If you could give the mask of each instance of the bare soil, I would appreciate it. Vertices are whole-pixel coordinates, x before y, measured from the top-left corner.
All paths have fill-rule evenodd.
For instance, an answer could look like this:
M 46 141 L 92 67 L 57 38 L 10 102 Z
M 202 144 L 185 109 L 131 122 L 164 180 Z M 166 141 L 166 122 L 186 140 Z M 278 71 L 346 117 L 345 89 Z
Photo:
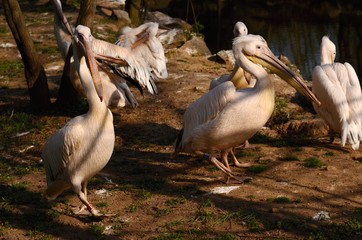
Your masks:
M 169 78 L 156 83 L 160 91 L 158 96 L 141 95 L 134 90 L 140 105 L 136 108 L 113 109 L 116 143 L 113 155 L 109 163 L 89 184 L 89 200 L 103 212 L 115 215 L 104 219 L 97 219 L 86 216 L 74 216 L 71 209 L 81 204 L 73 192 L 69 191 L 53 202 L 47 202 L 42 195 L 46 186 L 45 174 L 40 161 L 41 147 L 49 136 L 60 128 L 72 117 L 81 114 L 85 107 L 66 113 L 51 111 L 35 114 L 29 108 L 27 88 L 21 67 L 17 70 L 16 63 L 22 62 L 16 47 L 0 46 L 0 62 L 9 61 L 12 70 L 2 70 L 0 81 L 0 111 L 3 118 L 7 118 L 9 122 L 2 122 L 1 131 L 15 123 L 15 116 L 27 114 L 29 125 L 21 128 L 21 132 L 30 132 L 22 136 L 12 137 L 4 135 L 0 143 L 0 239 L 360 239 L 362 232 L 361 162 L 360 151 L 352 151 L 349 145 L 343 148 L 338 145 L 339 138 L 331 145 L 321 123 L 315 130 L 315 124 L 319 121 L 309 105 L 299 98 L 292 97 L 294 92 L 276 80 L 277 96 L 287 102 L 287 108 L 282 111 L 291 115 L 293 119 L 282 125 L 274 125 L 262 130 L 250 140 L 253 149 L 237 149 L 237 155 L 240 160 L 251 163 L 253 167 L 246 169 L 232 168 L 236 175 L 253 177 L 249 183 L 225 185 L 222 173 L 206 160 L 189 154 L 173 155 L 173 142 L 182 126 L 182 115 L 188 105 L 208 90 L 209 80 L 229 72 L 231 68 L 203 57 L 192 57 L 174 49 L 167 50 Z M 63 65 L 52 32 L 52 7 L 35 11 L 24 11 L 29 30 L 44 61 L 54 100 Z M 15 43 L 2 13 L 0 24 L 0 44 Z M 103 16 L 97 15 L 96 32 L 106 31 L 110 35 L 114 34 L 116 28 L 113 22 L 102 22 Z M 239 187 L 228 193 L 215 194 L 210 192 L 216 187 L 231 187 Z M 312 218 L 324 210 L 330 218 L 320 221 Z M 316 167 L 306 167 L 304 162 L 309 159 L 323 164 Z M 75 19 L 76 14 L 74 10 L 66 13 Z

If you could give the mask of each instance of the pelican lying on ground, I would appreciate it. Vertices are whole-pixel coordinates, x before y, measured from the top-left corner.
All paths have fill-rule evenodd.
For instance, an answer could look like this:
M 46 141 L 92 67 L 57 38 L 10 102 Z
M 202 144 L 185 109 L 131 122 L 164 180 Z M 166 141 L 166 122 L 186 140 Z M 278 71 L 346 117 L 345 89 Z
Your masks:
M 102 85 L 93 54 L 91 45 L 92 37 L 89 28 L 80 25 L 75 29 L 73 44 L 74 64 L 77 69 L 89 105 L 89 109 L 87 113 L 76 117 L 72 119 L 62 128 L 48 139 L 44 146 L 42 153 L 43 163 L 46 171 L 47 187 L 45 194 L 48 199 L 54 199 L 67 189 L 72 188 L 83 204 L 77 213 L 85 209 L 95 216 L 103 216 L 100 212 L 91 205 L 87 199 L 87 181 L 105 167 L 109 160 L 113 152 L 115 140 L 115 134 L 112 114 L 102 99 Z
M 135 35 L 137 38 L 132 40 L 132 45 L 126 47 L 122 47 L 100 40 L 94 38 L 92 47 L 97 59 L 103 62 L 102 67 L 100 70 L 101 74 L 105 76 L 103 80 L 105 89 L 104 96 L 106 103 L 111 106 L 122 107 L 126 104 L 136 106 L 137 102 L 128 87 L 125 81 L 134 85 L 143 93 L 143 88 L 147 88 L 151 94 L 157 94 L 157 88 L 154 81 L 158 73 L 160 77 L 167 77 L 166 63 L 163 64 L 159 63 L 163 60 L 166 61 L 163 48 L 159 41 L 157 42 L 153 32 L 157 30 L 159 25 L 150 23 L 151 28 L 144 28 Z M 52 0 L 54 6 L 55 6 L 54 29 L 55 34 L 59 48 L 63 57 L 67 55 L 67 50 L 70 45 L 70 41 L 72 33 L 72 29 L 66 19 L 62 10 L 61 4 L 59 0 Z M 73 85 L 81 95 L 83 95 L 81 86 L 75 70 L 71 67 L 71 80 Z M 155 64 L 157 59 L 157 69 L 153 69 L 153 65 L 149 63 Z M 120 76 L 115 79 L 115 74 Z M 146 54 L 147 50 L 152 53 Z M 109 60 L 110 56 L 114 60 Z M 119 62 L 114 62 L 116 58 Z M 140 52 L 144 53 L 141 56 Z
M 183 127 L 175 143 L 175 153 L 182 152 L 187 152 L 201 154 L 205 152 L 210 152 L 209 160 L 221 170 L 230 177 L 235 178 L 230 168 L 224 165 L 227 164 L 227 157 L 232 148 L 252 137 L 255 133 L 261 129 L 270 117 L 274 108 L 274 86 L 271 78 L 262 66 L 267 68 L 276 73 L 284 80 L 311 100 L 318 104 L 320 103 L 313 94 L 297 76 L 279 60 L 272 53 L 264 39 L 259 36 L 247 35 L 238 37 L 233 40 L 233 52 L 236 59 L 236 64 L 252 74 L 257 78 L 256 84 L 253 88 L 249 88 L 237 90 L 232 82 L 229 81 L 221 84 L 205 94 L 189 106 L 183 116 Z M 213 151 L 221 151 L 221 158 L 224 164 L 216 159 Z
M 337 133 L 341 135 L 341 146 L 345 146 L 346 142 L 352 145 L 352 149 L 358 150 L 360 142 L 362 139 L 362 95 L 359 80 L 353 67 L 348 63 L 334 63 L 336 52 L 336 48 L 332 41 L 331 42 L 327 36 L 323 36 L 321 44 L 321 65 L 315 67 L 312 74 L 312 91 L 322 103 L 321 106 L 313 105 L 315 110 L 321 118 L 325 120 L 329 127 L 330 131 L 330 138 L 332 143 L 334 140 L 334 133 Z

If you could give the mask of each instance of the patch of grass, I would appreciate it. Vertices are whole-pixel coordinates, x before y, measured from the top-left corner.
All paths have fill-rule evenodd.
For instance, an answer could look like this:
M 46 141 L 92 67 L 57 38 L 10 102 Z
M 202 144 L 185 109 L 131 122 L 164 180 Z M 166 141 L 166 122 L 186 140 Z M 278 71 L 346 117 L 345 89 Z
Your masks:
M 325 153 L 324 152 L 324 156 L 335 156 L 335 154 L 336 153 L 329 151 Z
M 268 166 L 265 164 L 256 164 L 258 165 L 253 165 L 248 168 L 247 171 L 250 172 L 255 173 L 259 173 L 264 171 L 268 169 Z
M 152 240 L 181 240 L 185 239 L 181 233 L 164 233 L 162 234 L 161 235 L 161 236 L 156 237 L 149 239 Z
M 45 212 L 45 213 L 48 218 L 49 216 L 49 218 L 54 220 L 59 218 L 61 214 L 59 212 L 52 209 L 50 209 Z
M 252 200 L 256 198 L 256 196 L 254 195 L 247 195 L 249 196 L 245 196 L 250 200 Z
M 210 207 L 214 206 L 214 203 L 211 201 L 213 200 L 207 199 L 203 202 L 202 202 L 200 207 L 203 208 Z
M 133 203 L 127 207 L 126 208 L 126 212 L 132 213 L 136 212 L 139 208 L 140 204 L 139 202 L 134 202 L 136 203 Z
M 92 223 L 89 227 L 90 231 L 94 234 L 98 236 L 101 236 L 105 229 L 105 227 L 101 225 L 94 223 Z
M 218 221 L 222 223 L 225 222 L 233 220 L 238 220 L 242 219 L 243 215 L 243 213 L 240 209 L 239 211 L 229 212 L 227 212 L 218 217 Z
M 331 224 L 331 230 L 333 230 L 333 235 L 338 236 L 340 240 L 341 239 L 349 239 L 353 236 L 357 236 L 361 233 L 362 229 L 362 224 L 359 220 L 355 218 L 352 218 L 347 221 L 348 222 L 342 223 L 337 223 Z
M 166 223 L 164 226 L 165 227 L 169 229 L 170 228 L 176 227 L 181 225 L 182 223 L 183 225 L 183 221 L 179 220 L 174 220 L 176 221 L 171 221 Z
M 256 218 L 253 214 L 249 214 L 249 215 L 244 216 L 242 220 L 245 225 L 247 226 L 249 231 L 252 232 L 261 232 L 263 228 L 262 229 L 262 225 L 258 222 Z
M 301 224 L 303 224 L 301 220 L 297 219 L 282 219 L 284 220 L 279 220 L 274 222 L 270 222 L 264 227 L 268 230 L 274 230 L 276 229 L 281 230 L 285 230 L 287 231 L 298 228 Z
M 95 207 L 101 208 L 108 207 L 108 203 L 106 202 L 99 202 L 95 204 L 97 206 Z
M 306 240 L 327 240 L 328 238 L 324 236 L 324 234 L 320 232 L 316 233 L 310 233 L 308 237 L 307 236 Z
M 317 158 L 313 157 L 308 157 L 310 158 L 305 159 L 303 165 L 304 167 L 309 168 L 318 168 L 323 166 L 323 165 L 322 161 Z
M 290 110 L 287 109 L 287 103 L 285 99 L 278 97 L 276 97 L 275 100 L 275 105 L 274 110 L 272 115 L 268 121 L 266 125 L 272 128 L 273 126 L 282 124 L 287 122 L 291 119 Z
M 290 146 L 288 142 L 285 140 L 277 140 L 273 142 L 272 141 L 271 146 L 276 147 L 285 147 Z
M 276 203 L 281 203 L 279 204 L 286 203 L 290 203 L 292 202 L 288 197 L 282 196 L 280 196 L 272 199 L 268 199 L 268 201 Z
M 283 161 L 299 161 L 299 158 L 297 156 L 291 155 L 286 155 L 288 156 L 281 157 L 280 160 Z
M 362 214 L 362 207 L 358 207 L 353 211 L 357 214 Z
M 144 189 L 141 189 L 137 194 L 137 198 L 140 200 L 145 200 L 151 198 L 152 193 Z
M 162 217 L 167 215 L 173 211 L 169 208 L 159 209 L 161 208 L 155 208 L 153 209 L 154 211 L 154 216 L 157 217 Z
M 255 157 L 257 154 L 255 152 L 247 151 L 241 151 L 239 152 L 238 152 L 234 155 L 237 155 L 235 156 L 239 158 L 240 157 Z
M 0 34 L 4 34 L 10 32 L 10 29 L 6 26 L 0 26 Z
M 199 221 L 203 223 L 206 223 L 214 219 L 214 215 L 215 216 L 213 212 L 205 209 L 200 209 L 196 212 L 194 220 L 197 221 Z
M 2 61 L 0 61 L 0 69 L 1 75 L 5 78 L 10 78 L 21 77 L 24 73 L 24 67 L 22 61 L 23 60 L 18 59 L 14 60 L 10 60 L 2 59 Z
M 187 201 L 185 197 L 181 196 L 183 197 L 179 197 L 166 200 L 166 205 L 171 207 L 175 207 L 180 205 L 186 203 L 186 201 Z
M 233 240 L 240 239 L 240 237 L 234 234 L 230 233 L 225 233 L 227 234 L 223 234 L 215 238 L 215 240 Z

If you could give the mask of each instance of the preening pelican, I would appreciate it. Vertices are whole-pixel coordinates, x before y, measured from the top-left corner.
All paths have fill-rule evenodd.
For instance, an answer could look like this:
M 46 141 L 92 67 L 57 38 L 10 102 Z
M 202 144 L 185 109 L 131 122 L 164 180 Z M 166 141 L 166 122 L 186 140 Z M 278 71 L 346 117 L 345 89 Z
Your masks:
M 83 204 L 79 212 L 86 208 L 93 216 L 103 216 L 100 212 L 91 205 L 87 199 L 87 182 L 107 164 L 113 152 L 115 140 L 115 136 L 112 113 L 102 99 L 102 84 L 91 48 L 92 36 L 89 28 L 80 25 L 75 29 L 73 42 L 74 64 L 77 69 L 89 105 L 89 109 L 87 113 L 76 117 L 72 119 L 63 127 L 48 139 L 43 148 L 42 157 L 46 172 L 47 186 L 45 194 L 48 199 L 54 199 L 67 189 L 72 188 Z
M 143 58 L 146 62 L 150 69 L 151 73 L 151 77 L 155 80 L 161 79 L 165 79 L 168 77 L 168 73 L 166 65 L 167 61 L 164 51 L 163 47 L 160 41 L 157 37 L 158 27 L 158 23 L 149 22 L 143 24 L 136 28 L 124 27 L 121 32 L 115 44 L 122 47 L 133 47 L 133 53 L 138 56 Z M 147 35 L 147 40 L 138 46 L 134 46 L 135 42 L 143 35 Z
M 249 34 L 235 38 L 233 41 L 233 53 L 236 59 L 236 64 L 252 74 L 257 80 L 254 87 L 237 90 L 232 82 L 228 81 L 219 85 L 204 95 L 189 106 L 183 116 L 183 127 L 175 143 L 175 152 L 186 152 L 197 153 L 210 152 L 209 160 L 230 177 L 235 178 L 230 169 L 215 158 L 213 151 L 221 151 L 221 158 L 225 164 L 227 161 L 227 156 L 231 149 L 250 138 L 259 130 L 263 127 L 272 114 L 274 107 L 274 86 L 271 78 L 262 66 L 267 68 L 276 73 L 283 79 L 311 100 L 318 104 L 320 103 L 313 94 L 302 81 L 299 77 L 295 75 L 292 71 L 276 58 L 268 47 L 266 41 L 259 36 Z
M 154 82 L 155 78 L 154 76 L 167 77 L 167 73 L 166 64 L 163 65 L 160 63 L 164 54 L 163 48 L 160 42 L 155 43 L 157 38 L 153 36 L 154 29 L 158 30 L 158 25 L 155 26 L 150 23 L 152 31 L 147 28 L 137 34 L 137 38 L 133 40 L 133 44 L 126 47 L 122 47 L 100 40 L 94 38 L 92 48 L 97 59 L 102 62 L 102 69 L 100 69 L 101 74 L 105 76 L 103 80 L 104 84 L 104 99 L 109 106 L 123 107 L 126 103 L 136 107 L 137 102 L 125 81 L 134 85 L 143 93 L 143 88 L 146 88 L 152 94 L 157 94 L 157 88 Z M 63 13 L 61 4 L 59 0 L 52 0 L 53 5 L 55 6 L 54 29 L 55 34 L 59 48 L 64 59 L 67 53 L 67 49 L 69 48 L 72 30 Z M 74 68 L 71 68 L 72 73 L 70 74 L 72 83 L 79 93 L 84 96 L 78 77 Z M 151 63 L 154 65 L 157 59 L 157 70 L 153 69 Z M 146 49 L 153 54 L 146 54 Z M 145 58 L 152 56 L 154 59 Z M 115 79 L 115 74 L 120 76 Z M 121 80 L 122 84 L 115 84 L 120 82 Z M 119 61 L 115 62 L 116 58 Z M 143 49 L 141 52 L 139 48 Z
M 359 80 L 353 67 L 348 63 L 334 63 L 336 52 L 336 48 L 332 41 L 327 36 L 323 36 L 321 44 L 321 65 L 314 67 L 312 74 L 312 90 L 322 104 L 319 106 L 313 105 L 315 110 L 321 118 L 325 120 L 329 127 L 330 131 L 330 139 L 332 143 L 334 139 L 333 133 L 337 133 L 341 135 L 341 146 L 345 146 L 346 142 L 352 145 L 352 149 L 358 150 L 360 142 L 362 139 L 362 95 Z

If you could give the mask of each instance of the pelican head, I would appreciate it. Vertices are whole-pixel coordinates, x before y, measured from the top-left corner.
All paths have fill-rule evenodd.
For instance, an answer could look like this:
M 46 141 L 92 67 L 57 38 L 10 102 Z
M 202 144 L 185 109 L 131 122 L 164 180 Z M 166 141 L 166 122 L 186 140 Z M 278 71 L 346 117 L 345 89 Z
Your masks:
M 75 30 L 74 35 L 74 41 L 78 48 L 78 52 L 74 53 L 78 55 L 78 59 L 80 59 L 80 62 L 85 61 L 91 74 L 94 86 L 101 101 L 103 100 L 103 92 L 101 80 L 97 65 L 94 54 L 92 49 L 92 45 L 91 43 L 93 39 L 93 37 L 89 28 L 85 26 L 81 25 L 78 25 Z
M 238 36 L 246 35 L 248 34 L 248 30 L 246 26 L 243 22 L 238 21 L 234 26 L 233 33 L 235 37 L 240 37 Z
M 324 36 L 322 39 L 321 44 L 321 56 L 320 54 L 321 61 L 321 65 L 334 63 L 334 62 L 336 55 L 336 47 L 334 43 L 330 40 L 328 36 Z
M 233 51 L 236 61 L 236 63 L 247 71 L 251 73 L 259 79 L 264 78 L 260 75 L 266 73 L 263 70 L 255 71 L 256 65 L 254 64 L 258 64 L 276 74 L 302 94 L 316 104 L 320 105 L 319 101 L 303 82 L 301 78 L 299 77 L 293 72 L 283 63 L 277 58 L 276 58 L 267 45 L 266 41 L 260 36 L 254 35 L 248 34 L 250 35 L 241 36 L 234 39 L 233 44 Z M 254 63 L 252 68 L 250 63 Z

